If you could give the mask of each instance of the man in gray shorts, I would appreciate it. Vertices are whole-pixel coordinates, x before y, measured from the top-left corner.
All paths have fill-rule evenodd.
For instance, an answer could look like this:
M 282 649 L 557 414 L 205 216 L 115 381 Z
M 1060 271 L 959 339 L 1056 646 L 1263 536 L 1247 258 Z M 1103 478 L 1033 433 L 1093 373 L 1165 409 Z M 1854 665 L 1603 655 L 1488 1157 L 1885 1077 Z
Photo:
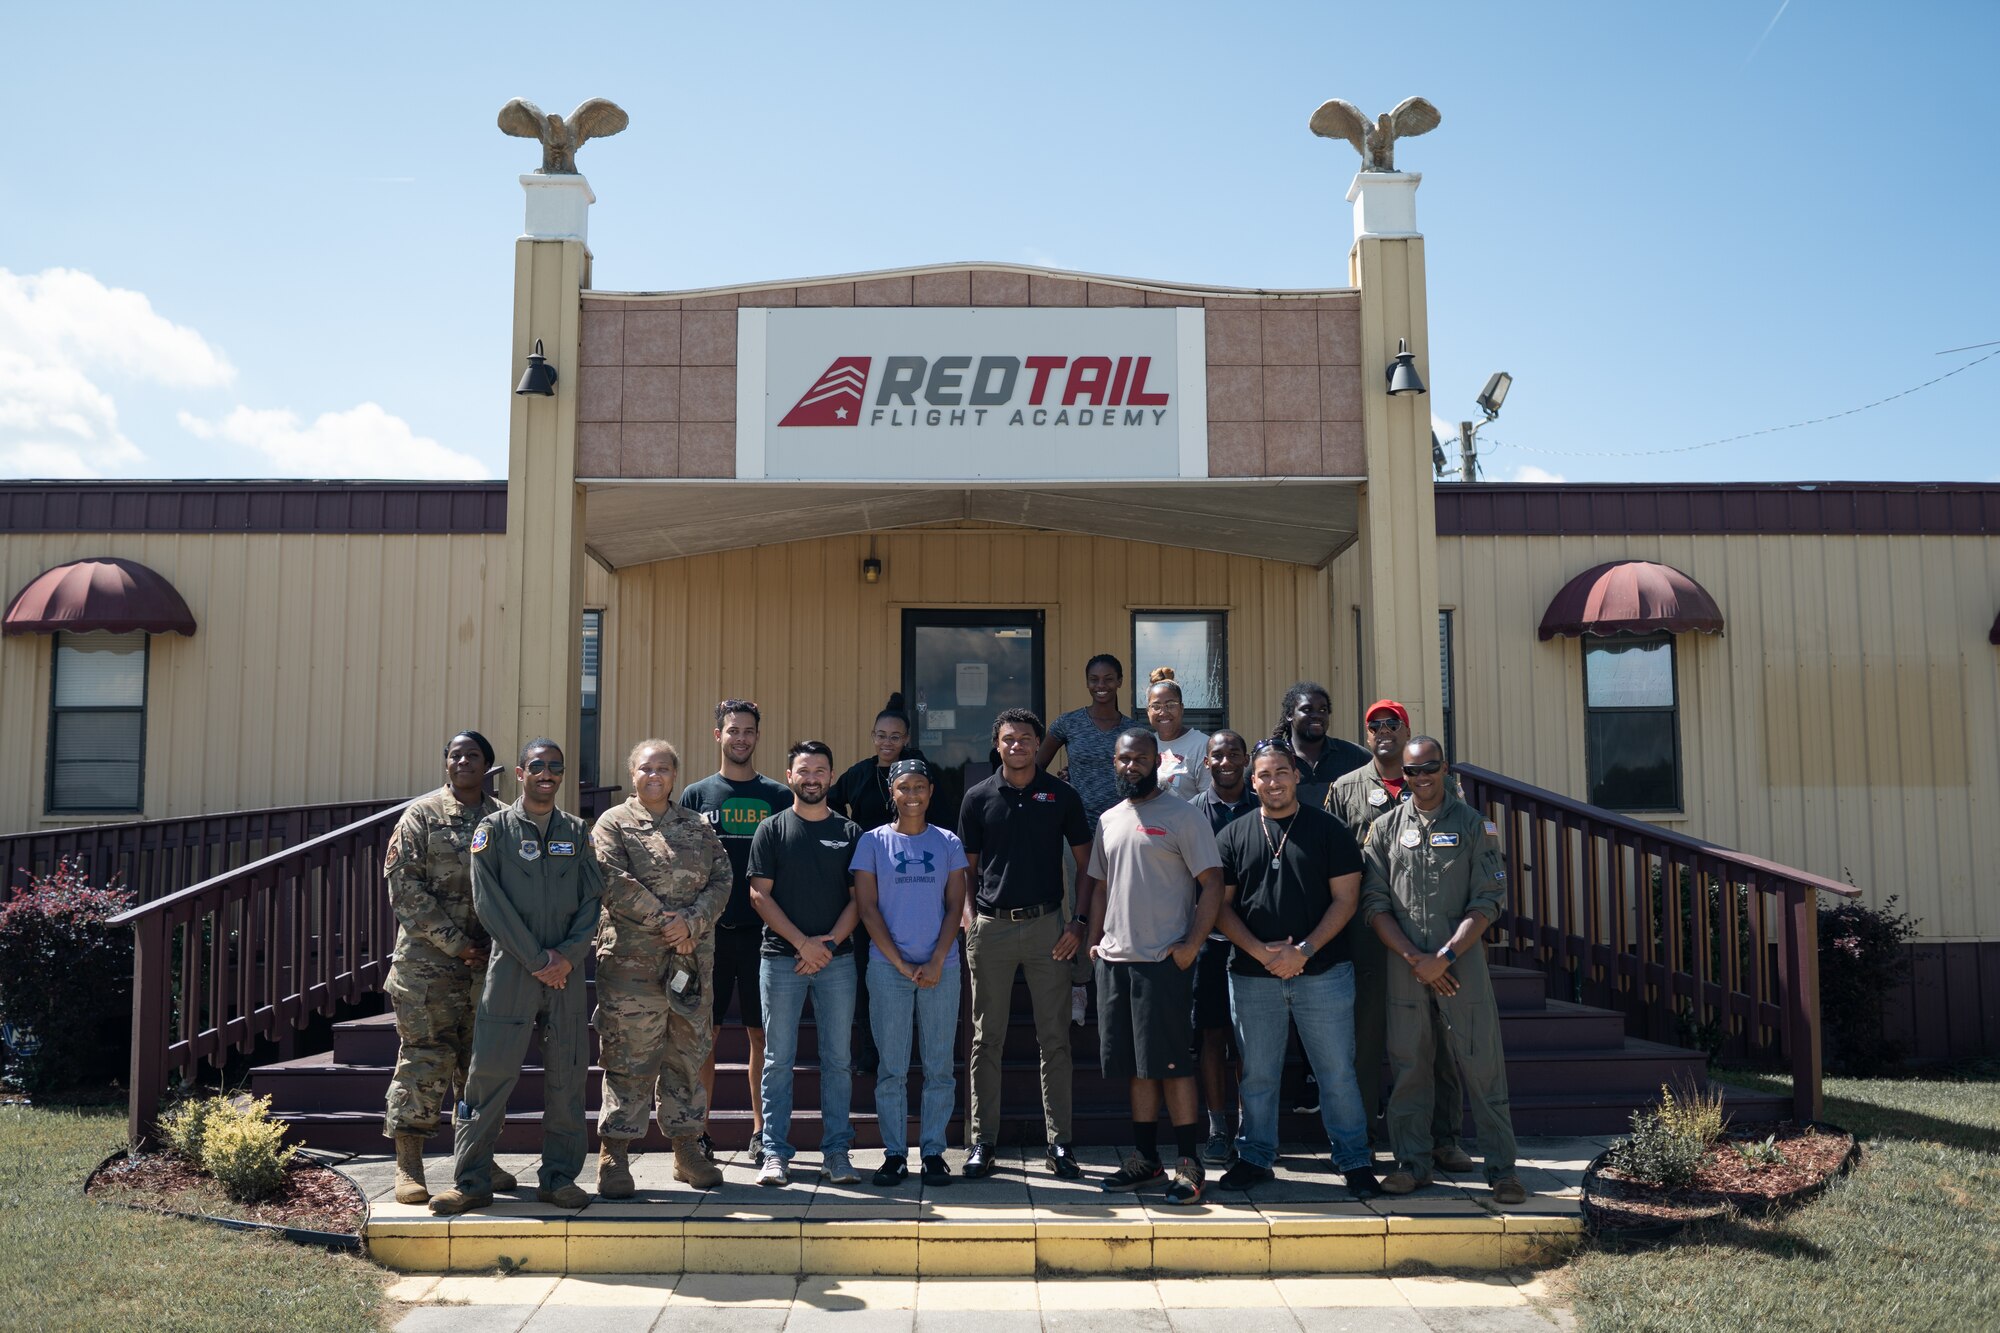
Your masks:
M 1199 1109 L 1192 1045 L 1192 967 L 1219 912 L 1223 893 L 1219 853 L 1206 814 L 1185 802 L 1162 796 L 1156 779 L 1160 758 L 1158 739 L 1145 727 L 1133 727 L 1120 735 L 1112 757 L 1120 801 L 1099 817 L 1087 873 L 1103 886 L 1092 902 L 1088 934 L 1098 982 L 1100 1059 L 1104 1076 L 1129 1079 L 1135 1149 L 1103 1184 L 1106 1190 L 1134 1191 L 1168 1180 L 1159 1156 L 1157 1120 L 1163 1099 L 1174 1127 L 1178 1162 L 1165 1196 L 1169 1203 L 1194 1204 L 1201 1200 L 1206 1178 L 1198 1155 Z

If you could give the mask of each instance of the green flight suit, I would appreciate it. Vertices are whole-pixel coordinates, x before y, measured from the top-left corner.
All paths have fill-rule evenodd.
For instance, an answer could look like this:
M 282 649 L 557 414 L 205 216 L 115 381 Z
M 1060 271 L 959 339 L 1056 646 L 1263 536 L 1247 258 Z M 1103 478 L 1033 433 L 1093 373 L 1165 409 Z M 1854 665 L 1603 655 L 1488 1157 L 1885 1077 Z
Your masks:
M 539 1185 L 549 1191 L 576 1182 L 586 1156 L 585 1099 L 589 1052 L 585 967 L 599 915 L 602 881 L 587 825 L 566 811 L 553 810 L 544 835 L 517 801 L 482 820 L 471 843 L 474 912 L 493 940 L 493 951 L 477 1009 L 470 1067 L 455 1135 L 455 1182 L 462 1193 L 489 1194 L 493 1147 L 504 1126 L 508 1098 L 518 1081 L 531 1037 L 540 1028 L 544 1077 L 543 1141 Z M 545 966 L 549 949 L 558 951 L 573 967 L 562 990 L 546 986 L 531 974 Z
M 1382 1069 L 1386 1059 L 1388 971 L 1391 961 L 1386 948 L 1358 912 L 1346 931 L 1351 947 L 1355 984 L 1355 1055 L 1357 1079 L 1371 1126 L 1382 1105 Z M 1373 761 L 1338 778 L 1330 787 L 1325 808 L 1343 821 L 1358 847 L 1365 847 L 1372 821 L 1398 805 L 1398 797 L 1386 788 Z M 1439 1046 L 1432 1069 L 1436 1087 L 1431 1124 L 1434 1148 L 1457 1147 L 1462 1123 L 1464 1094 L 1450 1050 Z
M 1470 1096 L 1470 1107 L 1489 1182 L 1514 1172 L 1516 1155 L 1497 1006 L 1481 939 L 1460 953 L 1450 969 L 1460 986 L 1456 995 L 1444 998 L 1417 981 L 1413 970 L 1392 958 L 1389 968 L 1387 1044 L 1393 1079 L 1387 1117 L 1392 1146 L 1402 1166 L 1421 1178 L 1431 1175 L 1435 1053 L 1440 1044 L 1450 1047 Z M 1444 946 L 1467 915 L 1494 922 L 1506 904 L 1506 874 L 1495 827 L 1449 790 L 1438 809 L 1428 814 L 1406 801 L 1373 820 L 1364 850 L 1363 919 L 1371 925 L 1382 913 L 1392 913 L 1415 949 L 1432 953 Z

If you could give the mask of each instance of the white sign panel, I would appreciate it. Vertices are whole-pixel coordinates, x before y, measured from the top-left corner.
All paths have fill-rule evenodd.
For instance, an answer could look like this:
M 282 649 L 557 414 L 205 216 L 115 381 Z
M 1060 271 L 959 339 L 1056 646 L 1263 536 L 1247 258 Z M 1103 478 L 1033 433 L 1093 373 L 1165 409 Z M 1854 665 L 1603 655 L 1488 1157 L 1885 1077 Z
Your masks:
M 1180 308 L 1018 309 L 978 308 L 744 309 L 738 310 L 738 477 L 780 480 L 900 481 L 925 480 L 1120 480 L 1206 476 L 1205 312 Z

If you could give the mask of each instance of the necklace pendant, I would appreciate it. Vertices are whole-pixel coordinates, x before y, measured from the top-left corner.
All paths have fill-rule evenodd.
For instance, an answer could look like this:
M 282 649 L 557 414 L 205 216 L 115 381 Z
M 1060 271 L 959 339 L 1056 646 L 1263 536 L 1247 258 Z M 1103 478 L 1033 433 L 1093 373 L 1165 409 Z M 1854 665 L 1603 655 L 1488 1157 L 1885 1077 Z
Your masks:
M 1276 871 L 1280 869 L 1280 853 L 1274 853 L 1270 865 L 1271 870 Z

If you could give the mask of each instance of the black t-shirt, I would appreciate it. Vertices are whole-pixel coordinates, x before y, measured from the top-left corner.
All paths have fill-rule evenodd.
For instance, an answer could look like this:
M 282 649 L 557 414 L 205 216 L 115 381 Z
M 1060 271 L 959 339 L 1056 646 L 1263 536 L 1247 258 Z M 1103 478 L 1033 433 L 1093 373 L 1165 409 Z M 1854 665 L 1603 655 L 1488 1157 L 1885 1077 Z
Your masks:
M 686 787 L 679 801 L 682 806 L 699 814 L 720 837 L 734 872 L 731 896 L 718 924 L 733 928 L 760 925 L 760 921 L 749 901 L 747 866 L 752 839 L 763 822 L 791 805 L 794 797 L 788 787 L 760 774 L 747 781 L 734 781 L 717 772 Z
M 829 791 L 826 803 L 837 813 L 851 818 L 864 832 L 893 822 L 896 816 L 888 794 L 888 769 L 880 765 L 875 754 L 871 754 L 842 773 Z M 920 750 L 906 746 L 900 754 L 900 759 L 921 759 L 925 757 Z
M 1000 771 L 970 788 L 963 802 L 958 832 L 967 855 L 979 857 L 978 883 L 972 887 L 977 907 L 988 911 L 1008 910 L 1061 902 L 1065 881 L 1062 862 L 1073 847 L 1090 845 L 1092 835 L 1080 795 L 1068 784 L 1039 770 L 1026 788 L 1015 788 Z
M 1302 756 L 1298 756 L 1299 780 L 1297 799 L 1301 805 L 1324 810 L 1332 784 L 1345 774 L 1372 762 L 1372 756 L 1369 751 L 1354 743 L 1328 734 L 1317 764 L 1309 762 Z
M 1259 812 L 1236 819 L 1216 835 L 1226 884 L 1235 888 L 1233 908 L 1254 936 L 1263 942 L 1290 939 L 1301 943 L 1319 924 L 1332 904 L 1329 879 L 1363 871 L 1359 849 L 1339 818 L 1309 807 L 1303 807 L 1283 820 L 1268 819 Z M 1359 917 L 1358 909 L 1348 926 L 1307 961 L 1305 973 L 1315 976 L 1352 957 L 1348 931 Z M 1230 971 L 1253 976 L 1270 976 L 1261 962 L 1232 947 Z M 1281 845 L 1279 872 L 1271 871 L 1273 850 Z
M 786 809 L 762 824 L 751 842 L 748 863 L 749 877 L 772 880 L 771 897 L 805 936 L 814 937 L 828 934 L 851 901 L 850 865 L 861 830 L 850 820 L 836 814 L 820 820 L 804 820 L 795 809 Z M 766 956 L 797 956 L 792 944 L 765 925 L 760 952 Z M 837 954 L 851 953 L 853 941 L 852 933 L 832 950 Z

